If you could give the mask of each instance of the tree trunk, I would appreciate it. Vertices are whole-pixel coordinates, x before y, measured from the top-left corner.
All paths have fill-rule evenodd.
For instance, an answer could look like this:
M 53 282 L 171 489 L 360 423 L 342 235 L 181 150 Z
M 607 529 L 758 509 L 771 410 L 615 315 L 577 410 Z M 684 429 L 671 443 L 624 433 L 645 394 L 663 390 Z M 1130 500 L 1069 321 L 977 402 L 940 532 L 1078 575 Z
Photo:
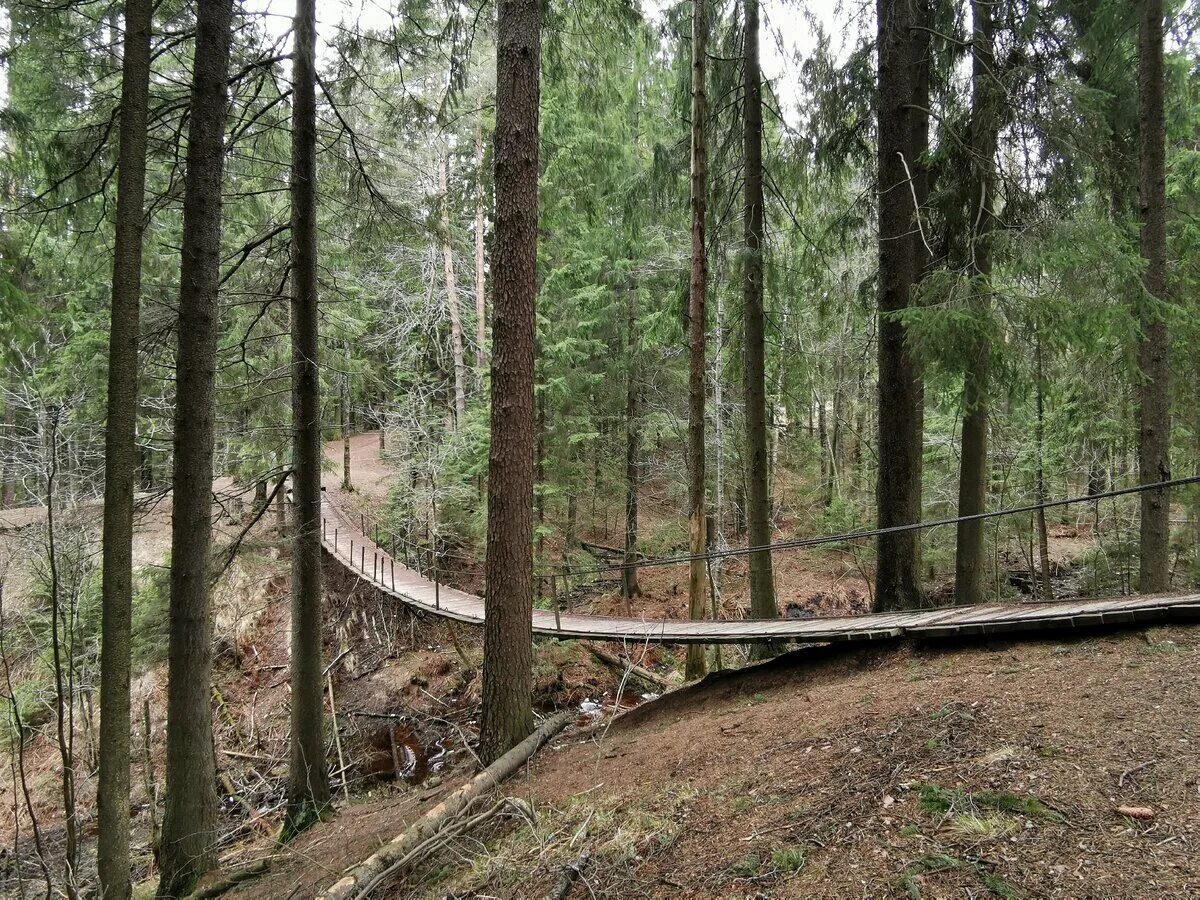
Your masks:
M 476 175 L 475 190 L 476 196 L 474 245 L 475 255 L 475 295 L 476 317 L 476 364 L 482 373 L 486 360 L 486 291 L 485 268 L 484 203 L 483 169 L 484 153 L 483 130 L 483 110 L 481 105 L 478 115 L 475 139 L 475 158 Z
M 2 484 L 0 484 L 0 508 L 9 509 L 15 505 L 16 497 L 15 463 L 14 454 L 6 453 L 3 463 Z M 5 401 L 4 424 L 5 437 L 7 441 L 15 441 L 15 404 L 11 398 Z
M 994 53 L 994 27 L 991 0 L 971 0 L 973 19 L 972 106 L 968 137 L 972 162 L 966 179 L 967 205 L 970 227 L 965 272 L 970 284 L 970 302 L 977 327 L 984 327 L 991 312 L 991 235 L 993 231 L 996 181 L 994 167 L 1000 121 L 996 82 L 997 76 Z M 988 476 L 989 379 L 990 343 L 982 334 L 973 341 L 964 375 L 962 443 L 960 463 L 958 510 L 959 517 L 976 515 L 985 512 Z M 956 534 L 955 603 L 961 606 L 983 602 L 985 571 L 984 521 L 959 521 Z
M 221 246 L 221 198 L 224 155 L 223 137 L 228 108 L 227 85 L 231 38 L 232 0 L 215 0 L 198 5 L 183 214 L 175 416 L 166 773 L 167 794 L 160 860 L 159 897 L 175 897 L 187 892 L 201 874 L 213 866 L 217 806 L 211 708 L 211 650 L 213 629 L 209 575 L 212 535 L 211 526 L 215 403 L 214 398 Z
M 441 227 L 440 231 L 447 298 L 451 327 L 451 336 L 454 373 L 455 411 L 456 423 L 460 425 L 466 409 L 465 393 L 466 370 L 464 358 L 464 345 L 459 304 L 453 260 L 450 225 L 448 185 L 448 159 L 444 154 L 439 161 L 439 179 L 441 195 Z
M 703 619 L 708 596 L 707 569 L 704 560 L 695 558 L 704 554 L 706 545 L 705 448 L 705 331 L 707 276 L 706 240 L 707 174 L 706 126 L 707 122 L 706 61 L 708 34 L 705 0 L 692 0 L 691 154 L 690 193 L 691 233 L 691 269 L 689 295 L 689 408 L 687 465 L 689 492 L 689 548 L 692 559 L 689 565 L 689 617 L 694 620 Z M 706 672 L 705 648 L 700 645 L 688 645 L 685 676 L 688 680 L 703 677 Z
M 1163 0 L 1141 0 L 1139 79 L 1141 252 L 1147 264 L 1142 278 L 1146 293 L 1140 304 L 1141 334 L 1138 350 L 1139 366 L 1142 378 L 1139 388 L 1139 484 L 1148 484 L 1170 480 L 1169 337 L 1163 306 L 1168 298 L 1166 226 L 1163 24 Z M 1169 490 L 1142 491 L 1141 500 L 1139 591 L 1144 594 L 1169 590 Z
M 294 24 L 292 162 L 290 185 L 292 210 L 292 289 L 291 312 L 292 360 L 293 489 L 294 525 L 292 562 L 290 678 L 291 682 L 290 749 L 287 822 L 290 831 L 301 830 L 331 802 L 325 755 L 322 632 L 321 472 L 323 455 L 320 426 L 320 395 L 316 193 L 316 119 L 315 88 L 316 0 L 297 0 Z M 286 487 L 278 493 L 285 498 Z
M 494 761 L 532 732 L 532 544 L 536 263 L 537 257 L 541 3 L 537 0 L 505 0 L 497 10 L 497 112 L 494 171 L 496 211 L 493 292 L 493 345 L 486 572 L 487 598 L 479 756 L 486 764 Z
M 920 130 L 914 127 L 917 60 L 912 27 L 917 23 L 916 0 L 877 0 L 878 46 L 878 141 L 879 239 L 878 460 L 877 521 L 880 528 L 918 522 L 921 514 L 922 418 L 922 391 L 920 371 L 906 343 L 905 329 L 896 315 L 908 307 L 920 268 L 917 251 L 920 235 L 914 203 L 916 158 L 925 148 L 915 146 Z M 878 536 L 874 603 L 877 612 L 923 606 L 920 578 L 919 541 L 915 530 Z
M 767 405 L 765 378 L 765 328 L 763 266 L 764 212 L 763 188 L 761 73 L 759 63 L 759 0 L 745 0 L 744 83 L 745 251 L 743 295 L 745 324 L 744 341 L 744 400 L 745 404 L 748 508 L 748 539 L 751 547 L 765 547 L 771 543 L 771 508 L 769 488 Z M 749 564 L 751 618 L 758 619 L 777 618 L 771 551 L 751 553 Z
M 129 807 L 131 747 L 130 664 L 133 587 L 133 559 L 134 495 L 137 464 L 136 435 L 140 306 L 152 10 L 152 0 L 126 0 L 125 13 L 114 260 L 109 344 L 103 525 L 101 670 L 97 852 L 97 864 L 101 893 L 105 900 L 125 900 L 131 896 Z M 11 421 L 12 402 L 6 404 L 6 423 Z M 8 465 L 6 461 L 5 498 L 7 507 Z
M 1036 408 L 1035 439 L 1037 458 L 1035 481 L 1035 503 L 1046 503 L 1047 496 L 1044 466 L 1044 388 L 1043 361 L 1040 338 L 1035 348 L 1036 377 L 1035 396 Z M 1037 536 L 1039 552 L 1041 594 L 1044 601 L 1054 600 L 1053 587 L 1050 578 L 1050 569 L 1047 522 L 1044 508 L 1039 508 L 1036 513 Z
M 629 289 L 627 296 L 627 338 L 628 360 L 626 418 L 626 507 L 624 561 L 622 572 L 622 585 L 627 615 L 631 614 L 631 599 L 640 593 L 636 568 L 638 525 L 638 491 L 640 486 L 639 457 L 640 430 L 638 420 L 638 397 L 639 359 L 637 325 L 637 289 L 635 285 Z
M 351 472 L 351 452 L 349 414 L 349 381 L 348 376 L 343 376 L 341 380 L 340 413 L 340 428 L 343 446 L 343 466 L 342 489 L 346 491 L 353 491 Z

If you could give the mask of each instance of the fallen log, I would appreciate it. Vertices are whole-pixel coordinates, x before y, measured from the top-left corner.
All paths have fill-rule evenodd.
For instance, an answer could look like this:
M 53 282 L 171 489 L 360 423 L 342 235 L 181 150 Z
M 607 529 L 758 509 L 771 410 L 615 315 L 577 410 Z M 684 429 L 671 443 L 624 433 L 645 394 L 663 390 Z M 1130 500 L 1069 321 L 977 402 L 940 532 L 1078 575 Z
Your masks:
M 387 872 L 419 846 L 438 834 L 447 824 L 469 807 L 471 803 L 515 772 L 540 748 L 574 719 L 573 711 L 563 711 L 548 719 L 532 734 L 454 792 L 368 858 L 347 870 L 344 876 L 319 896 L 318 900 L 348 900 L 362 896 Z
M 645 682 L 659 687 L 666 690 L 674 686 L 669 680 L 629 660 L 621 658 L 597 647 L 590 643 L 583 644 L 597 660 L 615 669 L 623 674 L 627 670 L 639 679 Z
M 590 852 L 585 850 L 577 859 L 565 866 L 559 879 L 551 891 L 547 896 L 545 900 L 564 900 L 568 897 L 575 882 L 581 878 L 583 872 L 590 860 Z

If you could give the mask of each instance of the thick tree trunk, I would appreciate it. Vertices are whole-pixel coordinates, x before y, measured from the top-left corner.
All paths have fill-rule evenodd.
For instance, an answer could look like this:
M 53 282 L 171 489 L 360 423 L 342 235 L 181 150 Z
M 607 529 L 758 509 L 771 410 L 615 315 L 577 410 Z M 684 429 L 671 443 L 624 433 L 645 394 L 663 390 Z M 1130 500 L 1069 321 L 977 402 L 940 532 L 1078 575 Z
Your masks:
M 622 585 L 627 615 L 631 612 L 631 599 L 640 593 L 635 564 L 637 555 L 638 517 L 638 493 L 640 485 L 639 458 L 640 429 L 638 419 L 638 380 L 640 376 L 637 325 L 637 289 L 635 285 L 629 289 L 627 296 L 627 339 L 628 361 L 626 414 L 626 504 L 624 562 L 622 573 Z
M 465 412 L 466 371 L 461 316 L 454 269 L 449 210 L 448 177 L 448 160 L 444 154 L 439 161 L 439 180 L 441 195 L 441 226 L 440 233 L 448 308 L 450 317 L 452 350 L 454 370 L 454 387 L 456 423 L 460 424 Z
M 136 438 L 139 330 L 152 9 L 152 0 L 126 0 L 125 12 L 116 223 L 109 345 L 103 526 L 102 623 L 101 646 L 97 862 L 102 897 L 106 900 L 123 900 L 131 896 L 129 803 L 131 747 L 130 664 L 133 585 L 132 543 L 134 520 L 134 496 L 137 461 Z
M 690 193 L 691 233 L 691 268 L 689 298 L 689 409 L 687 467 L 689 490 L 689 550 L 693 558 L 689 565 L 689 614 L 691 619 L 702 619 L 708 599 L 707 568 L 703 560 L 694 558 L 703 554 L 706 546 L 705 449 L 705 334 L 707 271 L 705 237 L 707 198 L 707 155 L 705 130 L 707 122 L 706 63 L 708 27 L 704 0 L 692 0 L 691 154 Z M 684 675 L 689 680 L 702 677 L 706 672 L 705 649 L 698 645 L 689 645 Z
M 922 265 L 917 252 L 920 236 L 913 194 L 921 196 L 915 183 L 917 158 L 924 148 L 914 146 L 921 129 L 914 127 L 917 61 L 912 27 L 918 22 L 917 0 L 877 0 L 879 70 L 878 109 L 879 268 L 879 385 L 877 521 L 880 528 L 918 522 L 921 514 L 922 416 L 922 387 L 919 369 L 906 342 L 905 328 L 895 315 L 907 308 Z M 924 604 L 919 576 L 920 558 L 917 531 L 907 531 L 878 537 L 874 603 L 877 612 L 918 607 Z
M 1138 352 L 1142 381 L 1139 387 L 1139 413 L 1140 423 L 1138 457 L 1140 484 L 1148 484 L 1170 480 L 1169 335 L 1162 305 L 1168 297 L 1166 227 L 1163 29 L 1163 0 L 1142 0 L 1141 7 L 1139 79 L 1141 251 L 1147 265 L 1143 277 L 1146 296 L 1140 305 L 1141 335 Z M 1142 491 L 1141 496 L 1139 591 L 1145 594 L 1169 590 L 1169 490 Z
M 166 774 L 167 794 L 160 857 L 159 897 L 175 897 L 187 892 L 198 876 L 213 866 L 217 805 L 211 708 L 211 650 L 213 629 L 209 575 L 212 535 L 211 527 L 215 404 L 214 400 L 221 243 L 221 201 L 232 11 L 232 0 L 212 0 L 198 5 L 184 196 L 175 414 Z
M 291 682 L 291 725 L 287 821 L 292 832 L 304 827 L 331 801 L 325 756 L 321 607 L 322 595 L 321 504 L 321 471 L 323 455 L 320 426 L 320 395 L 316 201 L 315 0 L 297 0 L 294 24 L 292 166 L 290 185 L 292 209 L 292 281 L 291 326 L 292 337 L 293 523 L 290 678 Z
M 482 711 L 479 756 L 490 764 L 532 732 L 532 546 L 536 263 L 537 253 L 541 5 L 539 0 L 502 0 L 497 12 L 497 113 L 494 170 L 496 220 L 493 290 L 493 345 L 486 572 L 487 614 L 485 626 Z
M 970 303 L 980 328 L 985 324 L 991 308 L 991 235 L 994 227 L 995 185 L 994 158 L 997 150 L 1000 101 L 995 82 L 998 76 L 994 55 L 994 27 L 991 0 L 971 0 L 973 16 L 972 110 L 968 137 L 972 164 L 966 180 L 967 200 L 970 227 L 965 272 L 970 282 Z M 990 346 L 985 336 L 974 340 L 964 374 L 962 441 L 960 464 L 958 516 L 972 516 L 985 512 L 988 476 L 989 378 Z M 985 571 L 984 521 L 975 520 L 958 523 L 956 536 L 955 603 L 962 606 L 983 602 Z
M 485 267 L 484 202 L 483 164 L 484 160 L 483 121 L 483 111 L 481 107 L 478 113 L 475 138 L 475 223 L 474 245 L 475 259 L 475 273 L 476 349 L 476 364 L 481 373 L 486 362 L 486 290 Z
M 763 266 L 764 210 L 763 188 L 761 75 L 759 61 L 759 0 L 745 0 L 744 88 L 745 252 L 743 293 L 744 307 L 744 393 L 746 428 L 746 462 L 748 538 L 751 547 L 764 547 L 771 543 L 771 515 L 765 370 L 765 328 Z M 771 551 L 751 553 L 749 564 L 751 618 L 758 619 L 776 618 L 778 614 L 775 596 Z

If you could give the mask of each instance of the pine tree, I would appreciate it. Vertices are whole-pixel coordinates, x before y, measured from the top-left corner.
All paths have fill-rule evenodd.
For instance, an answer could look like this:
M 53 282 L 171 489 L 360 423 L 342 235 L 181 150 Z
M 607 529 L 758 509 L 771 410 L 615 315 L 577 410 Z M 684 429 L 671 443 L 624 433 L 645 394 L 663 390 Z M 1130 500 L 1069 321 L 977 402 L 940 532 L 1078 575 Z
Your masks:
M 1169 335 L 1163 307 L 1168 298 L 1167 267 L 1163 30 L 1163 0 L 1142 0 L 1139 47 L 1139 95 L 1141 250 L 1146 266 L 1143 276 L 1145 296 L 1139 305 L 1141 334 L 1137 353 L 1140 371 L 1138 465 L 1140 484 L 1150 484 L 1170 480 Z M 1170 577 L 1169 556 L 1169 493 L 1167 489 L 1141 492 L 1139 591 L 1151 593 L 1169 590 Z
M 996 183 L 994 158 L 997 150 L 999 119 L 997 81 L 999 77 L 994 52 L 994 17 L 992 0 L 971 0 L 974 27 L 972 42 L 972 100 L 968 139 L 970 158 L 966 187 L 969 234 L 964 274 L 977 327 L 984 330 L 991 306 L 992 248 Z M 958 516 L 973 516 L 985 511 L 988 476 L 989 381 L 991 346 L 982 333 L 971 342 L 964 377 L 962 440 L 959 485 Z M 959 605 L 983 602 L 985 568 L 984 521 L 976 520 L 958 523 L 956 539 L 955 602 Z
M 765 359 L 765 323 L 763 269 L 764 220 L 761 75 L 759 57 L 759 0 L 744 0 L 745 18 L 744 47 L 744 241 L 743 300 L 744 312 L 744 375 L 743 390 L 746 413 L 746 471 L 748 539 L 750 547 L 767 547 L 772 541 Z M 751 616 L 758 620 L 778 617 L 771 552 L 767 550 L 750 555 L 750 576 Z
M 486 581 L 487 586 L 482 708 L 479 754 L 484 763 L 493 761 L 532 732 L 532 546 L 534 415 L 535 299 L 537 290 L 539 78 L 542 11 L 540 0 L 502 0 L 497 12 L 497 114 L 494 157 L 495 221 L 491 418 L 492 438 L 489 452 Z
M 133 562 L 134 489 L 137 463 L 136 442 L 139 332 L 152 16 L 152 0 L 127 0 L 125 5 L 116 222 L 109 343 L 107 412 L 105 434 L 105 480 L 103 550 L 99 780 L 97 791 L 98 824 L 97 862 L 102 898 L 120 900 L 131 896 L 129 811 L 131 735 L 130 686 Z
M 688 439 L 687 462 L 689 509 L 689 548 L 692 559 L 689 565 L 689 614 L 692 619 L 702 619 L 708 600 L 708 577 L 705 562 L 699 558 L 706 550 L 705 411 L 706 386 L 705 382 L 707 261 L 706 228 L 708 178 L 705 128 L 707 123 L 706 64 L 708 27 L 704 0 L 692 0 L 691 155 L 690 193 L 691 233 L 691 267 L 688 310 L 689 368 Z M 704 646 L 688 645 L 685 675 L 688 680 L 703 677 L 706 670 Z
M 178 897 L 188 892 L 198 877 L 214 865 L 217 803 L 211 705 L 212 621 L 210 570 L 216 362 L 221 245 L 222 182 L 233 0 L 213 0 L 198 5 L 184 196 L 173 453 L 174 453 L 166 776 L 167 792 L 161 843 L 159 897 Z
M 316 197 L 315 0 L 297 0 L 294 22 L 291 197 L 292 207 L 292 298 L 291 302 L 294 523 L 291 604 L 291 725 L 287 823 L 292 831 L 305 827 L 330 801 L 325 751 L 322 627 L 321 471 L 323 456 L 321 433 Z
M 878 89 L 877 106 L 879 293 L 878 386 L 878 452 L 877 521 L 880 528 L 919 522 L 921 512 L 923 392 L 920 372 L 898 314 L 908 308 L 923 265 L 918 252 L 922 236 L 917 207 L 921 194 L 916 186 L 920 129 L 916 122 L 921 113 L 915 109 L 919 64 L 915 31 L 919 23 L 918 7 L 924 0 L 877 0 Z M 919 572 L 919 542 L 915 530 L 884 535 L 878 537 L 874 603 L 877 611 L 917 607 L 923 603 Z

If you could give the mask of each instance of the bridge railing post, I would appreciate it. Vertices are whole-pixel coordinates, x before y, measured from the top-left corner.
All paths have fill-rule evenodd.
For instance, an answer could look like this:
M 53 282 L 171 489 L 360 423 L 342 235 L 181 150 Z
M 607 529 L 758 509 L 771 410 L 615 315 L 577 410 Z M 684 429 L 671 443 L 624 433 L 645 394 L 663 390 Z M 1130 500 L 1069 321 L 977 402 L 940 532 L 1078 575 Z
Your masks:
M 556 626 L 556 630 L 561 631 L 561 620 L 560 603 L 557 585 L 557 579 L 552 569 L 550 574 L 551 590 L 551 596 Z
M 394 592 L 395 590 L 395 560 L 393 556 L 390 560 L 391 580 L 391 587 Z

